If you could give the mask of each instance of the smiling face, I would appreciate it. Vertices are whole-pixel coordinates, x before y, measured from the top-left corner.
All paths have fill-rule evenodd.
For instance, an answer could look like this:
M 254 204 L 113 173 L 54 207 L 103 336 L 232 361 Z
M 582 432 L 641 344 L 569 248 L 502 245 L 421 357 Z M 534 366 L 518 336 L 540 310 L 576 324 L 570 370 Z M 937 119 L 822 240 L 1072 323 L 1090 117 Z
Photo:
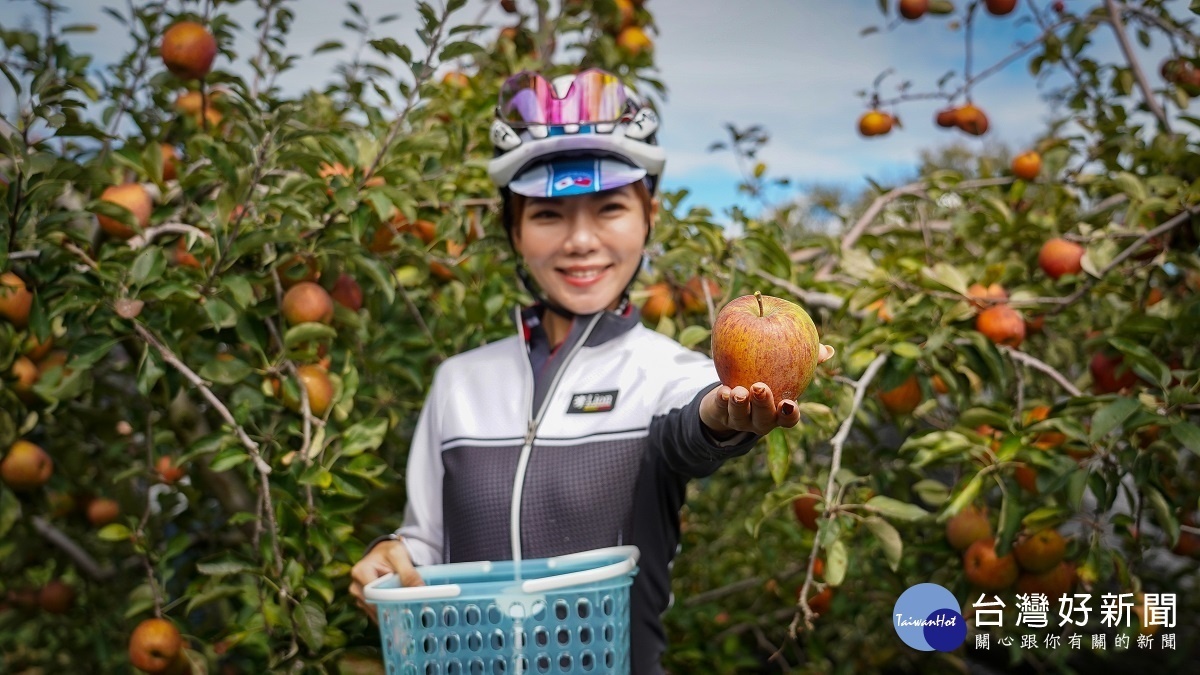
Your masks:
M 614 308 L 639 265 L 654 207 L 647 213 L 648 201 L 636 184 L 593 194 L 556 198 L 525 198 L 516 216 L 512 235 L 514 248 L 522 257 L 530 273 L 549 300 L 574 313 L 584 315 Z

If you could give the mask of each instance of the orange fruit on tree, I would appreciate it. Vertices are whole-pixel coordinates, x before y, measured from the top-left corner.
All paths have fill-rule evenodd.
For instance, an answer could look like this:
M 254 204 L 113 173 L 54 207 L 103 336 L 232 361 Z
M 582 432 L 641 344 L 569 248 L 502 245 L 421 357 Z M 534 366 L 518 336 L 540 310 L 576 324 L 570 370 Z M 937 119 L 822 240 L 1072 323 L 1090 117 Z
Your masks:
M 108 498 L 94 498 L 88 504 L 86 510 L 86 516 L 89 522 L 95 527 L 101 527 L 116 521 L 120 515 L 120 506 L 115 500 Z
M 859 118 L 858 125 L 858 132 L 865 137 L 884 135 L 890 132 L 895 122 L 895 118 L 890 114 L 874 109 L 865 113 Z
M 223 116 L 217 109 L 217 100 L 224 95 L 219 89 L 207 92 L 207 106 L 204 101 L 205 96 L 198 91 L 187 91 L 178 96 L 175 103 L 176 109 L 182 114 L 192 119 L 197 126 L 207 125 L 210 129 L 217 126 L 223 121 Z
M 898 7 L 898 12 L 904 19 L 912 21 L 920 18 L 929 10 L 929 0 L 899 0 Z
M 153 203 L 149 194 L 140 183 L 126 183 L 107 187 L 100 196 L 100 200 L 123 207 L 132 213 L 134 221 L 138 229 L 145 229 L 149 224 Z M 135 230 L 131 228 L 122 221 L 103 215 L 98 214 L 97 219 L 102 229 L 111 236 L 123 239 L 127 239 L 135 234 Z
M 1063 444 L 1067 439 L 1066 435 L 1057 431 L 1048 431 L 1039 433 L 1034 441 L 1033 445 L 1038 448 L 1046 450 L 1057 448 Z M 1030 426 L 1044 420 L 1048 417 L 1051 407 L 1044 405 L 1038 405 L 1026 412 L 1023 418 L 1023 425 Z
M 989 128 L 989 121 L 985 113 L 979 108 L 971 104 L 967 104 L 955 110 L 955 121 L 958 128 L 963 131 L 971 135 L 980 136 L 987 132 Z
M 995 548 L 996 542 L 993 537 L 978 539 L 969 546 L 963 556 L 964 573 L 968 581 L 975 586 L 986 591 L 1001 591 L 1013 585 L 1019 576 L 1018 565 L 1012 553 L 1002 556 L 997 555 Z
M 986 7 L 989 13 L 996 16 L 1001 16 L 1006 15 L 1012 12 L 1017 4 L 1017 0 L 985 0 Z
M 27 356 L 21 355 L 14 360 L 11 369 L 11 374 L 15 377 L 15 381 L 12 385 L 13 389 L 22 400 L 28 401 L 32 400 L 32 389 L 39 378 L 39 370 L 35 362 Z
M 309 364 L 297 367 L 297 374 L 301 385 L 305 387 L 309 401 L 310 410 L 314 416 L 323 416 L 329 408 L 333 400 L 334 392 L 333 384 L 328 375 L 327 370 L 319 365 Z M 290 396 L 288 391 L 284 388 L 283 395 L 284 405 L 295 412 L 299 412 L 301 408 L 301 398 Z
M 818 528 L 818 521 L 822 513 L 821 498 L 821 490 L 811 486 L 807 494 L 803 494 L 792 502 L 794 514 L 800 524 L 807 529 L 815 532 Z
M 162 177 L 163 181 L 168 181 L 175 180 L 177 176 L 177 165 L 179 158 L 177 151 L 173 145 L 166 143 L 161 143 L 162 169 Z
M 175 463 L 175 459 L 167 454 L 159 457 L 156 462 L 155 469 L 163 483 L 170 485 L 176 483 L 186 475 L 186 470 Z
M 719 283 L 707 277 L 694 276 L 685 283 L 680 292 L 680 300 L 684 310 L 689 313 L 696 314 L 703 314 L 708 312 L 708 306 L 705 293 L 712 298 L 714 305 L 719 301 L 721 293 Z
M 1124 364 L 1123 356 L 1119 353 L 1112 354 L 1102 350 L 1094 354 L 1089 364 L 1089 368 L 1093 379 L 1093 390 L 1098 394 L 1116 393 L 1135 385 L 1137 381 L 1137 376 L 1132 369 Z
M 28 289 L 23 279 L 12 272 L 5 272 L 0 275 L 0 316 L 7 320 L 19 329 L 24 328 L 27 324 L 33 301 L 33 295 Z
M 328 324 L 332 322 L 333 314 L 333 300 L 327 291 L 316 283 L 305 281 L 297 284 L 286 292 L 282 304 L 282 313 L 291 325 L 310 322 L 316 322 Z
M 999 302 L 1007 301 L 1008 295 L 1004 287 L 997 283 L 993 283 L 985 287 L 980 283 L 973 283 L 968 288 L 967 295 L 971 300 L 971 304 L 978 309 L 983 309 Z
M 637 26 L 628 26 L 620 31 L 616 39 L 616 43 L 619 48 L 631 55 L 636 56 L 653 48 L 653 42 L 646 34 L 643 29 Z
M 39 340 L 31 331 L 22 344 L 22 353 L 26 356 L 35 361 L 39 361 L 45 357 L 53 347 L 54 341 L 53 336 L 48 336 L 44 342 Z M 2 297 L 5 289 L 0 284 L 0 303 L 2 303 Z
M 947 540 L 951 547 L 960 551 L 965 550 L 978 540 L 989 538 L 993 535 L 992 527 L 988 518 L 986 509 L 982 509 L 973 505 L 968 505 L 946 521 L 945 531 Z
M 1051 607 L 1056 607 L 1059 598 L 1070 593 L 1074 587 L 1076 579 L 1075 566 L 1066 561 L 1061 561 L 1054 566 L 1044 572 L 1036 573 L 1027 571 L 1020 574 L 1016 582 L 1016 592 L 1022 594 L 1042 593 L 1050 600 Z
M 673 316 L 676 311 L 676 305 L 669 284 L 661 282 L 646 287 L 647 296 L 641 308 L 642 315 L 650 324 L 657 324 L 665 316 Z
M 946 108 L 936 112 L 935 117 L 935 122 L 937 126 L 944 128 L 954 128 L 958 126 L 958 108 Z
M 1066 541 L 1055 529 L 1044 529 L 1033 533 L 1022 536 L 1014 545 L 1012 550 L 1017 562 L 1021 568 L 1029 572 L 1040 573 L 1048 571 L 1059 564 L 1064 558 L 1066 551 Z
M 976 329 L 994 343 L 1009 346 L 1015 348 L 1020 346 L 1025 336 L 1025 323 L 1019 312 L 1005 304 L 997 304 L 983 310 L 976 318 Z
M 22 439 L 14 442 L 0 461 L 0 479 L 14 491 L 28 491 L 36 489 L 47 483 L 53 474 L 54 466 L 53 460 L 40 446 Z
M 1052 238 L 1045 242 L 1039 252 L 1038 259 L 1039 266 L 1047 275 L 1056 280 L 1067 274 L 1078 274 L 1082 269 L 1081 261 L 1084 254 L 1084 248 L 1078 244 L 1061 238 Z
M 189 21 L 182 21 L 174 24 L 163 34 L 161 53 L 164 64 L 172 73 L 183 79 L 203 79 L 209 73 L 218 48 L 215 37 L 202 25 Z
M 1027 181 L 1034 181 L 1039 175 L 1042 168 L 1042 157 L 1035 151 L 1031 150 L 1020 154 L 1013 158 L 1011 165 L 1012 172 L 1017 178 Z
M 906 380 L 896 387 L 890 390 L 880 392 L 878 395 L 885 408 L 894 415 L 903 415 L 910 414 L 922 402 L 922 394 L 918 380 L 915 375 L 910 375 Z
M 182 656 L 184 644 L 182 636 L 173 623 L 160 617 L 143 620 L 131 634 L 128 649 L 130 661 L 133 666 L 151 675 L 164 675 L 174 668 Z

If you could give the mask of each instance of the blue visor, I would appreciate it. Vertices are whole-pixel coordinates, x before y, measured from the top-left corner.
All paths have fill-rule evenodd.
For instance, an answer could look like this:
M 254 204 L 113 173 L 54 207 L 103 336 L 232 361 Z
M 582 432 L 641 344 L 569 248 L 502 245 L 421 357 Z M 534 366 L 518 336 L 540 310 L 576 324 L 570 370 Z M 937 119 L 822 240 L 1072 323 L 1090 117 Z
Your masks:
M 560 158 L 537 164 L 520 173 L 508 186 L 513 192 L 527 197 L 550 198 L 593 193 L 629 185 L 645 177 L 648 172 L 626 162 L 612 158 L 589 157 L 585 158 Z

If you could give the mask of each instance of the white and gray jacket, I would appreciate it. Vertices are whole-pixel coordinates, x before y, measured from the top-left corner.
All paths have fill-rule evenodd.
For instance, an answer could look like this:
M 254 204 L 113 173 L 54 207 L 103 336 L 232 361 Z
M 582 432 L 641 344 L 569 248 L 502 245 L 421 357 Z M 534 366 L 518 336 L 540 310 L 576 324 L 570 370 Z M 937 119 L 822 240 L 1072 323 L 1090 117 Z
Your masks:
M 660 618 L 670 599 L 669 565 L 679 543 L 679 511 L 685 501 L 687 480 L 712 474 L 726 459 L 749 452 L 758 437 L 742 433 L 730 441 L 717 442 L 705 431 L 699 417 L 699 400 L 719 382 L 711 359 L 641 325 L 636 308 L 610 312 L 576 319 L 565 343 L 551 353 L 533 308 L 517 313 L 519 334 L 450 358 L 438 367 L 412 439 L 406 478 L 408 500 L 402 525 L 398 530 L 415 564 L 546 557 L 623 544 L 637 545 L 642 552 L 631 595 L 633 674 L 657 675 L 666 642 Z

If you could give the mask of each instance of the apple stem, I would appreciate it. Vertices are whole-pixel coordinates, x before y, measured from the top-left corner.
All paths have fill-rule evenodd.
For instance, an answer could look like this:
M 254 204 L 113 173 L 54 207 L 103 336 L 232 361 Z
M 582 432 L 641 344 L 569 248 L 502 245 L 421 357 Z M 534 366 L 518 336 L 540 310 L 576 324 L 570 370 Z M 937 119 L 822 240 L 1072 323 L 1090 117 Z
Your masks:
M 760 291 L 755 291 L 755 297 L 757 301 L 759 310 L 760 319 L 764 314 L 762 295 Z

